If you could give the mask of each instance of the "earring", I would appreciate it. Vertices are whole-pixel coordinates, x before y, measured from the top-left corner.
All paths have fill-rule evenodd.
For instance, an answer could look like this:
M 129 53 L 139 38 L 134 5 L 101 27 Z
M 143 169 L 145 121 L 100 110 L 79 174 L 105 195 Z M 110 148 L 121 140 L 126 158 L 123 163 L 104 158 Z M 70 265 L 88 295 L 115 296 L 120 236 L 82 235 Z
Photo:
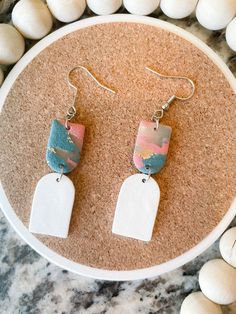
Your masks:
M 65 174 L 70 172 L 77 167 L 80 161 L 81 152 L 83 144 L 85 129 L 85 125 L 70 122 L 76 114 L 77 88 L 71 81 L 70 76 L 75 70 L 80 69 L 84 70 L 100 87 L 110 92 L 115 93 L 113 90 L 100 83 L 90 71 L 85 66 L 79 66 L 74 68 L 69 72 L 68 79 L 68 84 L 73 88 L 75 92 L 73 104 L 68 110 L 65 119 L 55 120 L 52 121 L 51 129 L 47 146 L 46 159 L 48 166 L 55 172 L 46 175 L 39 180 L 34 194 L 29 227 L 29 230 L 34 233 L 45 234 L 58 237 L 66 238 L 68 234 L 70 220 L 74 201 L 75 189 L 72 182 Z
M 192 89 L 191 93 L 186 97 L 182 97 L 175 95 L 171 96 L 162 107 L 154 112 L 151 121 L 141 121 L 139 127 L 134 150 L 133 159 L 135 167 L 142 173 L 132 175 L 126 179 L 123 183 L 119 194 L 113 223 L 112 232 L 116 234 L 140 240 L 147 241 L 151 240 L 154 225 L 158 209 L 160 197 L 160 191 L 158 183 L 150 176 L 159 172 L 163 167 L 166 161 L 172 129 L 168 126 L 159 123 L 164 114 L 175 100 L 179 100 L 184 101 L 189 99 L 194 95 L 195 89 L 195 85 L 193 81 L 187 77 L 175 76 L 169 76 L 163 75 L 148 67 L 145 69 L 162 78 L 166 78 L 187 80 L 190 84 Z

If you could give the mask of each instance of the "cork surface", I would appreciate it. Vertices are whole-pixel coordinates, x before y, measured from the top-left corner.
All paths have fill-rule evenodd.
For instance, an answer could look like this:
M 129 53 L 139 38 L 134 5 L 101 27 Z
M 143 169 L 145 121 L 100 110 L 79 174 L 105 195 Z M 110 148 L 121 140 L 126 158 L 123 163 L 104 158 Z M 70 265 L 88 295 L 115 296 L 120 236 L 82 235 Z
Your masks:
M 176 35 L 154 27 L 136 24 L 116 23 L 95 26 L 72 33 L 52 44 L 33 60 L 17 79 L 7 98 L 0 120 L 1 152 L 0 169 L 2 183 L 9 199 L 19 218 L 28 226 L 33 193 L 38 180 L 44 175 L 50 172 L 45 160 L 45 155 L 51 120 L 63 117 L 73 100 L 73 95 L 67 84 L 67 72 L 78 64 L 88 66 L 101 81 L 117 91 L 115 95 L 101 89 L 81 70 L 72 76 L 79 89 L 77 105 L 79 113 L 74 121 L 85 125 L 86 129 L 81 164 L 69 176 L 75 184 L 76 196 L 68 238 L 64 239 L 42 236 L 36 236 L 46 245 L 60 254 L 72 260 L 83 264 L 106 269 L 125 270 L 147 267 L 162 263 L 183 253 L 198 243 L 218 224 L 227 211 L 235 195 L 235 149 L 233 141 L 236 123 L 235 108 L 236 97 L 224 76 L 208 57 L 194 46 Z M 189 92 L 189 86 L 182 81 L 162 80 L 144 70 L 144 66 L 151 66 L 163 73 L 188 76 L 196 82 L 197 89 L 193 98 L 185 102 L 176 101 L 161 122 L 173 128 L 167 163 L 161 172 L 153 177 L 158 181 L 161 192 L 161 199 L 152 241 L 147 243 L 112 235 L 111 230 L 117 197 L 122 183 L 127 176 L 136 173 L 130 162 L 132 155 L 136 134 L 140 120 L 150 118 L 155 110 L 174 93 L 185 94 Z

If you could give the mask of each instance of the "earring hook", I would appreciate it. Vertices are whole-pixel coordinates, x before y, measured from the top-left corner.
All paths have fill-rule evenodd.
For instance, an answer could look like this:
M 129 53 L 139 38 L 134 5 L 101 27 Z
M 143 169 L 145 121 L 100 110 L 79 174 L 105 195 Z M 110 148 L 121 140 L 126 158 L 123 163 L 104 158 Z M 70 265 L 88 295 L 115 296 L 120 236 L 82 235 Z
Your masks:
M 116 93 L 115 91 L 108 87 L 102 84 L 90 71 L 87 67 L 80 65 L 75 67 L 68 73 L 68 79 L 67 79 L 69 86 L 73 88 L 75 91 L 74 101 L 72 106 L 69 108 L 65 117 L 65 125 L 66 129 L 69 129 L 68 122 L 69 121 L 75 116 L 76 112 L 75 104 L 77 96 L 78 87 L 75 86 L 72 82 L 70 77 L 71 73 L 78 69 L 83 69 L 100 87 L 112 93 Z
M 102 84 L 91 72 L 87 67 L 80 65 L 75 67 L 71 70 L 70 71 L 68 75 L 68 81 L 69 85 L 77 91 L 78 89 L 71 81 L 70 77 L 71 73 L 78 69 L 82 69 L 95 81 L 98 85 L 99 86 L 108 91 L 115 94 L 117 92 L 113 90 L 105 85 Z
M 163 111 L 168 109 L 170 104 L 176 99 L 184 101 L 190 99 L 194 95 L 195 91 L 195 84 L 190 78 L 182 76 L 178 76 L 164 75 L 149 67 L 145 67 L 145 69 L 153 73 L 162 78 L 166 78 L 177 79 L 187 80 L 190 84 L 192 88 L 192 89 L 191 93 L 187 96 L 183 97 L 177 96 L 179 95 L 174 95 L 170 97 L 170 98 L 166 103 L 166 104 L 162 106 Z

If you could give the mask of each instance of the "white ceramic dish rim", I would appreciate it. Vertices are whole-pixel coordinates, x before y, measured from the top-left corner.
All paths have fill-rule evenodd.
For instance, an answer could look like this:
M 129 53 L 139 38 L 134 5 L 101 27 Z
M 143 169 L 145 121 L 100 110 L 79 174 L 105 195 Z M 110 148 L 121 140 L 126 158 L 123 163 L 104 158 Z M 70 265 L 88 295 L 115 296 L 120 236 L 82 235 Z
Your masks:
M 39 241 L 35 236 L 31 234 L 18 217 L 9 202 L 3 188 L 0 182 L 0 203 L 2 210 L 14 229 L 21 237 L 28 244 L 41 255 L 51 262 L 63 268 L 73 272 L 87 277 L 104 280 L 113 280 L 118 281 L 131 280 L 135 280 L 153 277 L 173 270 L 192 260 L 213 244 L 224 231 L 236 215 L 236 199 L 218 225 L 201 241 L 195 246 L 181 255 L 173 259 L 161 264 L 147 268 L 125 271 L 114 271 L 95 268 L 74 262 L 58 254 Z M 89 18 L 67 25 L 52 33 L 40 41 L 23 56 L 11 71 L 0 89 L 0 111 L 2 108 L 6 98 L 11 88 L 18 76 L 31 61 L 36 56 L 45 48 L 55 41 L 72 32 L 80 29 L 99 24 L 118 22 L 140 23 L 164 29 L 176 34 L 192 43 L 206 54 L 218 67 L 226 77 L 235 93 L 236 93 L 236 80 L 224 62 L 205 44 L 193 35 L 182 29 L 176 26 L 160 20 L 148 17 L 130 15 L 126 14 L 116 14 L 118 15 L 100 16 Z

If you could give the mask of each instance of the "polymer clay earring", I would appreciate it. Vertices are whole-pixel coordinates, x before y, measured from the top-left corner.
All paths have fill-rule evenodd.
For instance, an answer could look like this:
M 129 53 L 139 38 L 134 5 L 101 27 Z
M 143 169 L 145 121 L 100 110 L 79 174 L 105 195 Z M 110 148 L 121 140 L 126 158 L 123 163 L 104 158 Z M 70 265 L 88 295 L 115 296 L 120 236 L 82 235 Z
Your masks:
M 48 165 L 54 173 L 47 174 L 39 180 L 34 194 L 30 220 L 29 229 L 31 232 L 65 238 L 67 237 L 74 200 L 75 190 L 73 183 L 68 177 L 64 175 L 70 172 L 79 165 L 85 130 L 85 125 L 70 122 L 76 114 L 77 87 L 73 85 L 70 79 L 71 73 L 78 69 L 82 69 L 102 88 L 110 92 L 115 93 L 113 90 L 102 84 L 98 81 L 86 67 L 82 66 L 74 67 L 69 73 L 68 80 L 69 85 L 75 90 L 75 93 L 73 105 L 69 108 L 64 119 L 56 119 L 52 121 L 51 129 L 48 142 L 46 154 L 46 160 Z
M 140 123 L 136 140 L 133 157 L 133 161 L 135 166 L 140 173 L 128 177 L 123 183 L 118 197 L 112 229 L 113 233 L 123 236 L 145 241 L 151 241 L 153 229 L 158 209 L 160 197 L 160 190 L 158 184 L 150 175 L 158 173 L 164 167 L 167 157 L 172 129 L 168 126 L 158 123 L 171 104 L 176 100 L 184 101 L 189 99 L 194 95 L 195 89 L 195 85 L 193 81 L 187 77 L 175 76 L 169 76 L 163 75 L 148 67 L 145 68 L 147 70 L 162 78 L 179 79 L 187 80 L 190 84 L 192 89 L 191 93 L 186 97 L 180 97 L 176 95 L 171 96 L 163 106 L 154 112 L 151 121 L 142 120 Z

